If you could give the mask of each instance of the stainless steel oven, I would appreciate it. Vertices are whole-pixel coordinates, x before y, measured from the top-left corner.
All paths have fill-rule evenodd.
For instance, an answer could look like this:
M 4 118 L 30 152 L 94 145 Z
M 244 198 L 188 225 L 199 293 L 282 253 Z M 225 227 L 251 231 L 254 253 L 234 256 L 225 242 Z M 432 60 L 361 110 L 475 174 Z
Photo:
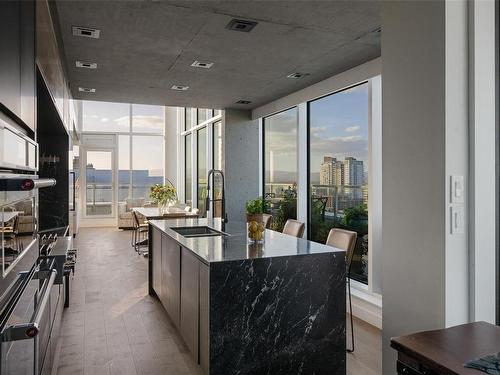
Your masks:
M 1 349 L 0 353 L 1 375 L 45 374 L 51 371 L 56 338 L 52 333 L 57 332 L 63 304 L 60 298 L 60 286 L 55 283 L 57 271 L 49 266 L 45 270 L 43 265 L 37 265 L 31 271 L 18 273 L 16 282 L 12 285 L 12 289 L 7 290 L 0 300 L 3 306 L 2 314 Z
M 39 179 L 32 174 L 0 172 L 0 375 L 13 374 L 28 374 L 32 375 L 49 374 L 51 369 L 57 333 L 62 314 L 63 302 L 61 296 L 62 285 L 58 283 L 57 270 L 54 258 L 40 257 L 38 233 L 38 189 L 54 185 L 56 181 L 49 179 Z

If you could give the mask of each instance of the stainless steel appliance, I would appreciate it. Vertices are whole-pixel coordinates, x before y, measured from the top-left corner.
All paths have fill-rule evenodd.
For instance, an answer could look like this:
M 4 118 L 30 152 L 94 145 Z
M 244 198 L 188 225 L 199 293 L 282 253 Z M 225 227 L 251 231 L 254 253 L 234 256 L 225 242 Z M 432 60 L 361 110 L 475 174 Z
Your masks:
M 38 165 L 38 146 L 23 129 L 0 113 L 0 375 L 49 374 L 52 369 L 53 357 L 64 305 L 62 277 L 63 270 L 54 256 L 40 256 L 38 228 L 39 230 L 39 189 L 55 186 L 55 179 L 39 179 L 37 175 Z
M 0 111 L 0 169 L 15 170 L 20 170 L 32 173 L 36 173 L 38 166 L 38 145 L 19 127 L 12 122 L 4 115 Z
M 38 189 L 55 185 L 55 179 L 38 179 L 36 175 L 1 172 L 0 177 L 0 266 L 1 273 L 0 284 L 0 374 L 40 374 L 51 373 L 52 361 L 64 303 L 62 296 L 62 283 L 58 282 L 56 260 L 52 257 L 40 257 L 37 225 Z

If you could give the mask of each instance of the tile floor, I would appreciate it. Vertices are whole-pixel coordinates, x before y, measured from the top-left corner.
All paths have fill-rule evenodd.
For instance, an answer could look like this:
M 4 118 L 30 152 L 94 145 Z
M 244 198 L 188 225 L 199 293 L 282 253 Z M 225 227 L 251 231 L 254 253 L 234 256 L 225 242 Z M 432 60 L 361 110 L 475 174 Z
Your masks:
M 130 232 L 109 228 L 82 228 L 77 236 L 78 260 L 75 277 L 72 279 L 70 307 L 65 310 L 61 335 L 56 356 L 56 375 L 150 375 L 154 374 L 171 375 L 200 375 L 197 367 L 191 359 L 185 346 L 158 301 L 147 294 L 147 260 L 134 252 L 130 245 Z M 381 374 L 380 345 L 380 331 L 365 323 L 355 321 L 356 353 L 348 355 L 348 374 Z

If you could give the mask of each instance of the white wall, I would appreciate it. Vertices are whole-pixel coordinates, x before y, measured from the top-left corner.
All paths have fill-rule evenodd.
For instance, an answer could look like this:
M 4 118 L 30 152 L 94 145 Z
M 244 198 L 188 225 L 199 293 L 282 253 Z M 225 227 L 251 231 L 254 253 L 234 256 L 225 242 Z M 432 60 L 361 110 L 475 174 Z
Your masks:
M 443 327 L 445 320 L 445 238 L 446 224 L 445 195 L 445 35 L 444 31 L 445 1 L 391 1 L 383 3 L 382 12 L 382 88 L 383 128 L 382 132 L 383 188 L 383 226 L 382 230 L 383 248 L 383 269 L 382 284 L 384 300 L 383 307 L 383 374 L 395 374 L 396 354 L 389 344 L 391 337 L 423 330 Z
M 463 0 L 446 3 L 445 16 L 446 23 L 445 36 L 445 89 L 446 93 L 445 104 L 446 127 L 445 154 L 446 161 L 445 184 L 446 201 L 443 208 L 447 211 L 446 217 L 445 278 L 445 325 L 450 326 L 459 324 L 469 321 L 469 298 L 468 287 L 469 283 L 468 234 L 467 229 L 461 233 L 451 234 L 451 210 L 454 206 L 463 208 L 465 216 L 464 228 L 467 228 L 468 208 L 467 200 L 458 204 L 451 203 L 451 176 L 464 176 L 464 182 L 468 181 L 469 140 L 468 131 L 468 47 L 467 2 Z M 464 189 L 466 195 L 468 189 Z
M 470 41 L 470 83 L 470 123 L 471 153 L 470 165 L 472 173 L 470 186 L 471 192 L 471 225 L 472 234 L 470 239 L 471 269 L 471 319 L 495 322 L 495 293 L 496 281 L 495 231 L 497 226 L 495 212 L 498 203 L 495 190 L 495 146 L 496 140 L 495 125 L 495 85 L 496 81 L 495 70 L 495 6 L 494 0 L 477 0 L 469 3 Z
M 438 1 L 384 2 L 382 15 L 383 23 L 382 49 L 383 63 L 383 237 L 384 250 L 383 263 L 383 360 L 384 374 L 395 374 L 396 352 L 389 347 L 390 337 L 429 329 L 440 328 L 478 320 L 495 321 L 495 229 L 496 225 L 495 166 L 495 12 L 493 0 L 458 0 L 450 2 Z M 452 201 L 451 176 L 464 176 L 464 203 Z M 452 208 L 463 209 L 463 231 L 453 232 Z
M 223 120 L 223 127 L 224 169 L 226 180 L 226 209 L 229 221 L 245 221 L 245 202 L 250 199 L 256 199 L 259 195 L 259 125 L 258 120 L 251 120 L 251 111 L 241 110 L 233 110 L 229 109 L 224 111 Z

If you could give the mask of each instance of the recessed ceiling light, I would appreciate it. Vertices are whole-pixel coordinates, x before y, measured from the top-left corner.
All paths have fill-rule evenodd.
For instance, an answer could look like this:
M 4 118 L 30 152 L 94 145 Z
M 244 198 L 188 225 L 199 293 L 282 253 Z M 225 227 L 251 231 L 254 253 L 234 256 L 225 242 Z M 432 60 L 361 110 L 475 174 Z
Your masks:
M 90 38 L 99 39 L 100 37 L 100 30 L 92 28 L 86 27 L 76 26 L 72 26 L 72 34 L 75 36 L 86 37 Z
M 94 93 L 96 92 L 96 89 L 95 88 L 79 87 L 78 90 L 79 92 Z
M 85 62 L 80 61 L 76 61 L 75 63 L 76 67 L 81 68 L 93 69 L 97 69 L 97 63 Z
M 227 24 L 226 29 L 243 32 L 250 32 L 258 23 L 254 21 L 237 19 L 233 19 Z
M 201 61 L 195 60 L 191 65 L 192 67 L 196 67 L 208 69 L 212 67 L 214 64 L 213 62 Z
M 307 73 L 295 72 L 288 75 L 287 74 L 287 78 L 290 78 L 295 79 L 305 77 L 305 76 L 309 76 L 311 74 Z
M 251 101 L 247 100 L 239 100 L 235 103 L 238 104 L 242 104 L 246 105 L 252 103 Z
M 174 85 L 170 88 L 173 90 L 182 91 L 187 91 L 189 88 L 189 86 L 179 85 Z

